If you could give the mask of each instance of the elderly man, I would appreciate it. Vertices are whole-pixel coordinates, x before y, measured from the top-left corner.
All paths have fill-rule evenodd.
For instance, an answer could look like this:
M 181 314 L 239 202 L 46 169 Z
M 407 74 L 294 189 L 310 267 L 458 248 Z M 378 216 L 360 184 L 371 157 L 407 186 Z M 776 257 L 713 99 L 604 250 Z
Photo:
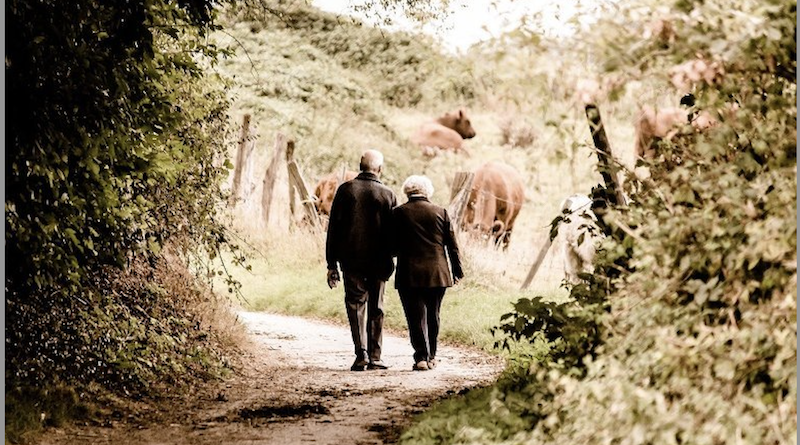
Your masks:
M 383 299 L 385 284 L 394 269 L 391 252 L 391 227 L 392 209 L 398 204 L 394 192 L 380 182 L 384 156 L 376 150 L 367 150 L 361 158 L 359 174 L 353 179 L 342 184 L 335 194 L 331 208 L 326 243 L 327 277 L 329 288 L 335 288 L 340 278 L 337 265 L 342 269 L 345 294 L 345 304 L 355 349 L 356 358 L 351 368 L 354 372 L 367 369 L 387 369 L 381 358 L 383 319 Z
M 447 210 L 428 201 L 433 192 L 432 182 L 427 177 L 414 175 L 407 178 L 403 185 L 403 190 L 409 201 L 393 210 L 394 237 L 394 248 L 397 258 L 397 271 L 395 282 L 407 320 L 411 343 L 414 350 L 414 361 L 413 370 L 422 371 L 433 369 L 437 363 L 436 355 L 440 322 L 440 309 L 446 288 L 454 285 L 464 276 L 455 233 Z

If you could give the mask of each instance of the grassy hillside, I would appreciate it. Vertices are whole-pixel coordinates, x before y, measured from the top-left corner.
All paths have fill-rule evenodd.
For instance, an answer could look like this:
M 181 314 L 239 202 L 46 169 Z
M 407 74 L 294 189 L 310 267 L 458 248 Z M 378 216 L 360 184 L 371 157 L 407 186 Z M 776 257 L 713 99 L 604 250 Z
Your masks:
M 457 171 L 471 171 L 489 160 L 500 159 L 516 167 L 525 178 L 526 197 L 509 252 L 498 252 L 475 245 L 467 249 L 472 275 L 465 287 L 492 284 L 492 288 L 479 293 L 498 295 L 499 301 L 488 325 L 494 324 L 520 294 L 518 290 L 543 242 L 562 199 L 574 193 L 586 193 L 601 179 L 594 170 L 595 158 L 589 145 L 590 136 L 583 110 L 568 94 L 557 95 L 552 86 L 556 73 L 528 72 L 526 66 L 539 66 L 549 55 L 520 53 L 491 58 L 480 52 L 459 59 L 443 53 L 429 41 L 417 36 L 389 33 L 301 5 L 281 11 L 247 11 L 229 15 L 225 28 L 213 36 L 221 44 L 230 45 L 236 53 L 219 65 L 219 71 L 233 79 L 233 120 L 237 124 L 244 113 L 251 113 L 258 130 L 252 187 L 254 199 L 260 196 L 261 181 L 276 132 L 284 132 L 297 139 L 296 157 L 309 185 L 325 174 L 345 167 L 356 169 L 360 154 L 367 148 L 378 148 L 387 156 L 383 181 L 393 188 L 403 202 L 399 187 L 407 175 L 422 173 L 432 178 L 436 191 L 432 199 L 443 206 L 449 202 L 451 181 Z M 465 108 L 478 134 L 466 143 L 471 156 L 443 153 L 433 158 L 426 158 L 408 139 L 421 123 L 446 111 Z M 243 234 L 261 246 L 267 257 L 299 256 L 302 271 L 296 279 L 305 283 L 312 282 L 324 293 L 321 233 L 304 252 L 278 253 L 273 239 L 287 235 L 265 231 L 260 219 L 258 202 L 238 206 L 233 218 Z M 563 273 L 558 249 L 553 247 L 529 293 L 541 291 L 555 295 L 565 294 L 559 287 Z M 632 129 L 628 115 L 616 120 L 608 114 L 608 130 L 612 141 L 620 141 L 620 147 L 632 146 Z M 282 270 L 261 265 L 257 255 L 253 266 L 263 274 L 256 282 Z M 529 135 L 530 144 L 512 144 L 515 135 Z M 571 87 L 567 82 L 561 82 L 559 92 Z
M 367 147 L 374 146 L 384 150 L 391 171 L 418 170 L 421 157 L 416 153 L 409 157 L 408 134 L 399 133 L 389 121 L 394 106 L 426 106 L 438 113 L 455 104 L 464 106 L 475 94 L 475 87 L 468 78 L 461 84 L 438 85 L 433 79 L 450 78 L 450 72 L 466 72 L 468 68 L 458 61 L 441 55 L 426 42 L 409 35 L 385 33 L 300 4 L 283 10 L 281 14 L 260 12 L 240 13 L 229 18 L 229 25 L 214 37 L 223 45 L 231 45 L 237 54 L 220 65 L 220 71 L 233 79 L 234 118 L 250 112 L 267 140 L 277 131 L 287 132 L 298 140 L 297 155 L 312 177 L 336 169 L 343 160 L 350 163 Z M 433 103 L 449 98 L 440 106 Z
M 487 346 L 493 342 L 487 330 L 522 297 L 506 329 L 527 343 L 547 335 L 555 344 L 548 359 L 524 361 L 493 387 L 442 403 L 422 416 L 401 438 L 408 443 L 551 443 L 600 441 L 627 443 L 790 443 L 796 432 L 796 322 L 796 224 L 793 219 L 796 175 L 796 44 L 789 38 L 796 19 L 796 4 L 776 2 L 767 9 L 746 0 L 733 15 L 715 2 L 679 1 L 672 11 L 678 36 L 642 42 L 641 13 L 649 4 L 621 5 L 576 40 L 559 42 L 523 37 L 507 45 L 489 44 L 458 60 L 440 55 L 423 41 L 394 44 L 409 37 L 377 33 L 301 7 L 276 24 L 262 16 L 258 27 L 238 22 L 227 31 L 243 45 L 254 44 L 249 58 L 239 53 L 224 69 L 254 67 L 277 84 L 264 94 L 242 86 L 235 107 L 261 110 L 262 132 L 292 131 L 300 143 L 299 159 L 311 179 L 344 163 L 352 167 L 363 148 L 377 147 L 387 154 L 386 182 L 396 189 L 406 174 L 425 173 L 435 181 L 435 201 L 445 205 L 454 172 L 470 170 L 493 158 L 515 165 L 526 179 L 526 200 L 508 253 L 465 242 L 468 279 L 445 298 L 443 336 L 450 340 Z M 654 180 L 641 182 L 631 208 L 617 210 L 594 278 L 572 289 L 570 305 L 551 304 L 567 300 L 566 292 L 558 287 L 562 272 L 557 252 L 552 252 L 529 292 L 517 290 L 563 198 L 600 183 L 577 85 L 601 72 L 626 79 L 625 87 L 607 90 L 612 100 L 598 99 L 615 156 L 625 165 L 632 166 L 633 120 L 639 105 L 675 105 L 682 94 L 668 83 L 669 68 L 699 54 L 723 54 L 731 70 L 724 79 L 696 88 L 697 102 L 713 111 L 733 99 L 740 108 L 737 117 L 704 134 L 677 139 L 651 166 Z M 341 293 L 324 288 L 321 234 L 268 232 L 249 224 L 250 237 L 264 255 L 244 281 L 243 292 L 256 307 L 343 320 Z M 478 135 L 467 144 L 471 157 L 447 154 L 426 160 L 407 140 L 418 124 L 437 113 L 466 106 Z M 390 327 L 404 327 L 395 296 L 387 293 Z M 301 75 L 303 93 L 282 94 L 294 81 Z M 749 16 L 770 24 L 763 33 L 752 28 Z M 530 144 L 512 144 L 511 133 L 533 140 Z M 340 98 L 331 104 L 318 95 Z M 593 59 L 594 72 L 582 64 Z M 274 58 L 294 59 L 291 66 Z M 583 59 L 572 46 L 585 49 Z

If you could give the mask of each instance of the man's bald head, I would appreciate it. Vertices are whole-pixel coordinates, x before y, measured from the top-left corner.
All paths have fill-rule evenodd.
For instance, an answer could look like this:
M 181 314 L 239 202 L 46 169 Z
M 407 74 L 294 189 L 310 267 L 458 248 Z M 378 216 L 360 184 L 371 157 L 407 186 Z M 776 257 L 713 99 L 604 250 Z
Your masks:
M 371 172 L 377 174 L 381 172 L 382 167 L 384 159 L 382 153 L 374 149 L 370 149 L 365 151 L 361 157 L 360 166 L 360 170 L 364 172 Z

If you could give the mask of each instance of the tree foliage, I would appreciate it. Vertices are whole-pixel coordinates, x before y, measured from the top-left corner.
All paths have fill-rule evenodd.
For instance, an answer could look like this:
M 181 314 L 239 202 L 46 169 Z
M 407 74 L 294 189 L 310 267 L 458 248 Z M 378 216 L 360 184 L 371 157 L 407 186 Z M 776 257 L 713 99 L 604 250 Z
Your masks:
M 573 302 L 558 305 L 537 299 L 519 301 L 498 329 L 521 341 L 551 340 L 551 354 L 497 386 L 501 390 L 486 401 L 503 428 L 459 429 L 445 441 L 461 443 L 648 443 L 653 444 L 794 443 L 796 432 L 796 124 L 796 3 L 791 1 L 677 1 L 667 6 L 638 1 L 617 2 L 575 42 L 601 64 L 601 72 L 628 80 L 623 85 L 645 102 L 676 104 L 683 93 L 669 85 L 670 68 L 697 58 L 722 64 L 722 74 L 708 81 L 700 79 L 690 88 L 697 102 L 690 112 L 710 112 L 717 124 L 697 133 L 688 123 L 673 140 L 659 142 L 656 158 L 641 163 L 651 173 L 645 180 L 632 176 L 625 188 L 632 200 L 629 206 L 609 209 L 600 219 L 608 235 L 596 257 L 594 274 L 572 289 Z M 669 23 L 671 33 L 647 33 L 648 26 L 661 19 Z M 514 427 L 508 416 L 519 419 L 526 427 Z
M 164 291 L 165 281 L 152 275 L 166 247 L 179 247 L 184 252 L 216 252 L 227 239 L 215 208 L 221 196 L 220 181 L 226 176 L 227 102 L 222 81 L 204 70 L 221 53 L 204 39 L 212 24 L 214 0 L 93 2 L 69 2 L 13 0 L 6 4 L 6 27 L 11 38 L 6 46 L 7 105 L 6 192 L 6 370 L 7 388 L 44 387 L 56 380 L 91 382 L 127 387 L 152 373 L 205 353 L 203 345 L 186 339 L 195 329 L 191 316 L 177 309 L 181 296 Z
M 51 2 L 11 1 L 7 6 L 9 32 L 16 36 L 7 47 L 6 70 L 9 93 L 9 142 L 6 155 L 6 247 L 8 256 L 15 259 L 6 270 L 10 292 L 38 292 L 51 287 L 73 292 L 89 264 L 125 265 L 131 252 L 156 252 L 165 240 L 207 220 L 213 209 L 209 195 L 222 172 L 219 157 L 222 153 L 221 127 L 226 105 L 224 98 L 209 85 L 198 62 L 200 57 L 214 56 L 214 48 L 204 44 L 199 30 L 209 19 L 211 2 L 126 2 L 112 5 L 96 2 L 62 5 Z

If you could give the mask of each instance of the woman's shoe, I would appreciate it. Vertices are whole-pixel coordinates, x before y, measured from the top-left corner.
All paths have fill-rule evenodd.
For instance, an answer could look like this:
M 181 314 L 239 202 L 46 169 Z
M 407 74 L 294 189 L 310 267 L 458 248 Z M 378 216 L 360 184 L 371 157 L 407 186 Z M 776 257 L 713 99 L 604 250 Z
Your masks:
M 413 365 L 412 370 L 417 371 L 425 371 L 430 369 L 427 361 L 421 360 Z

